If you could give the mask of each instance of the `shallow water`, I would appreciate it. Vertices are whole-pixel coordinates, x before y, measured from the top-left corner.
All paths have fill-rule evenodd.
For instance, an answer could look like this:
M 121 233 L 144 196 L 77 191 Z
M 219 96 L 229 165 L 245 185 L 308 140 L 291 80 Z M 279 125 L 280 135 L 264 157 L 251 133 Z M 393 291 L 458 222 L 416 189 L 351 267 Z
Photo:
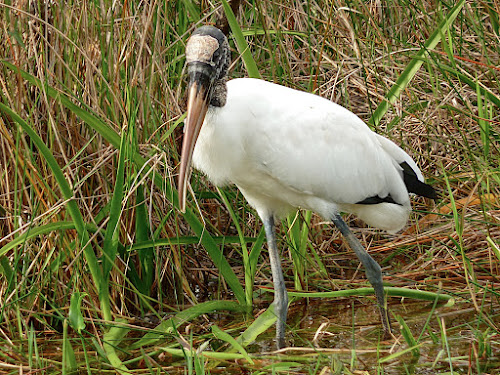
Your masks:
M 483 373 L 500 374 L 500 337 L 488 333 L 488 329 L 484 321 L 471 304 L 456 304 L 451 307 L 437 306 L 433 312 L 433 303 L 391 298 L 389 302 L 394 338 L 383 340 L 383 332 L 380 325 L 378 309 L 370 298 L 360 298 L 347 300 L 311 299 L 307 302 L 303 299 L 293 302 L 289 308 L 287 338 L 290 348 L 281 352 L 283 361 L 293 360 L 299 363 L 303 361 L 305 366 L 315 356 L 314 363 L 331 368 L 345 366 L 351 370 L 363 370 L 371 374 L 383 370 L 385 374 L 431 374 L 454 371 L 458 373 Z M 256 342 L 247 348 L 248 352 L 254 354 L 269 354 L 275 350 L 274 327 L 258 338 Z M 401 333 L 401 326 L 395 317 L 401 317 L 419 346 L 414 352 L 403 352 L 410 347 Z M 224 325 L 237 326 L 238 316 L 221 314 L 217 323 L 224 330 Z M 307 373 L 308 366 L 289 371 L 291 373 Z M 266 308 L 268 302 L 263 302 L 254 312 L 261 308 Z M 388 356 L 396 354 L 396 357 L 383 362 Z

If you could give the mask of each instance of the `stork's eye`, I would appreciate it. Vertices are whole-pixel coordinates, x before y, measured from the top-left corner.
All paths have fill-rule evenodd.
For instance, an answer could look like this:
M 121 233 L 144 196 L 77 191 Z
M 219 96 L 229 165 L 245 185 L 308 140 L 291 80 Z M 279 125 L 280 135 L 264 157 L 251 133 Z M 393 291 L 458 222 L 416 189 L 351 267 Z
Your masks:
M 220 54 L 220 48 L 216 50 L 213 55 L 212 58 L 211 62 L 215 63 L 214 64 L 219 60 Z

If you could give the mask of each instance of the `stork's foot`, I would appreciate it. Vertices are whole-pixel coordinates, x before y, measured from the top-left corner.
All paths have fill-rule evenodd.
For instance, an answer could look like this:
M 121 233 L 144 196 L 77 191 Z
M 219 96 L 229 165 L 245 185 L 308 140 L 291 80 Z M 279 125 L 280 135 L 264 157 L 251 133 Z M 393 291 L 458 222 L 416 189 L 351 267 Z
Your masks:
M 382 339 L 387 340 L 393 337 L 392 329 L 390 320 L 389 315 L 387 309 L 383 306 L 379 305 L 379 309 L 381 317 L 381 321 L 384 331 L 384 335 Z
M 393 337 L 391 324 L 388 310 L 387 309 L 387 300 L 384 291 L 383 285 L 381 281 L 381 272 L 380 274 L 380 279 L 376 281 L 372 278 L 370 281 L 374 289 L 375 294 L 378 307 L 379 307 L 380 317 L 384 332 L 384 339 L 389 339 Z
M 275 299 L 273 303 L 274 307 L 274 311 L 276 315 L 277 319 L 276 324 L 276 345 L 278 350 L 286 347 L 285 336 L 286 325 L 286 321 L 288 309 L 288 296 L 285 290 L 275 290 Z
M 276 346 L 277 350 L 279 350 L 285 348 L 287 346 L 285 342 L 285 338 L 277 335 L 276 338 Z

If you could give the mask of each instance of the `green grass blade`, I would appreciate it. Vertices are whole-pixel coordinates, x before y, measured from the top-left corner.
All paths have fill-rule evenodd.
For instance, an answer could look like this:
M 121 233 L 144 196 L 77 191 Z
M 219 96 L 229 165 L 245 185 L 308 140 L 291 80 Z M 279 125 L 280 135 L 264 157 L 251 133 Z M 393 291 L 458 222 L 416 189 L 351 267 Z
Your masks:
M 193 23 L 197 23 L 199 21 L 200 17 L 200 10 L 196 4 L 191 0 L 182 0 L 182 3 L 188 12 L 191 19 Z
M 105 319 L 111 322 L 113 319 L 110 313 L 109 298 L 109 275 L 114 263 L 118 249 L 120 229 L 119 222 L 122 211 L 122 202 L 124 194 L 125 164 L 127 157 L 129 146 L 128 138 L 129 134 L 129 126 L 122 131 L 117 167 L 116 178 L 113 192 L 110 203 L 109 218 L 106 228 L 102 250 L 103 252 L 102 266 L 103 274 L 103 280 L 99 292 L 101 303 L 106 306 L 103 310 Z
M 68 315 L 68 319 L 71 326 L 76 332 L 81 333 L 81 331 L 85 329 L 85 324 L 81 309 L 81 303 L 85 295 L 83 295 L 77 291 L 71 295 L 70 302 L 70 307 Z
M 127 276 L 140 293 L 145 296 L 150 296 L 155 276 L 154 255 L 154 245 L 142 250 L 138 254 L 138 263 L 129 260 L 129 253 L 120 254 L 126 259 L 129 266 L 127 270 Z M 149 223 L 149 216 L 144 197 L 144 187 L 142 183 L 138 183 L 135 189 L 135 242 L 144 242 L 150 240 L 152 232 Z M 139 149 L 139 140 L 137 118 L 140 106 L 134 103 L 141 103 L 137 95 L 137 87 L 133 86 L 129 91 L 127 98 L 127 111 L 129 119 L 127 129 L 129 136 L 128 150 L 127 155 L 136 154 Z M 133 185 L 139 181 L 140 177 L 135 170 L 133 163 L 129 168 L 131 177 L 127 183 L 128 188 L 133 190 Z M 141 298 L 141 309 L 148 309 L 149 303 L 145 303 L 145 299 Z M 177 126 L 174 123 L 173 127 Z
M 308 238 L 309 226 L 312 215 L 312 211 L 306 211 L 304 219 L 303 221 L 299 212 L 288 215 L 287 220 L 288 228 L 288 232 L 291 244 L 290 248 L 294 265 L 294 279 L 295 289 L 299 291 L 303 290 L 306 284 L 307 254 Z
M 249 258 L 249 264 L 251 271 L 252 274 L 255 275 L 260 254 L 261 250 L 262 250 L 264 241 L 266 237 L 264 227 L 262 226 L 260 231 L 257 237 L 253 239 L 254 243 L 251 250 L 250 249 Z M 246 241 L 248 242 L 252 242 L 247 238 Z
M 118 165 L 117 169 L 115 187 L 111 198 L 111 202 L 109 214 L 109 218 L 106 228 L 103 246 L 104 257 L 103 258 L 103 275 L 105 279 L 107 279 L 117 253 L 119 236 L 119 221 L 122 211 L 122 202 L 124 194 L 124 186 L 125 164 L 126 156 L 128 148 L 128 131 L 124 130 L 122 134 L 120 148 L 119 147 Z
M 222 2 L 226 16 L 235 39 L 237 48 L 240 54 L 246 68 L 249 77 L 254 78 L 262 78 L 252 54 L 241 29 L 231 8 L 227 1 L 228 0 L 222 0 Z
M 399 324 L 401 329 L 401 333 L 409 347 L 413 348 L 412 353 L 413 357 L 417 359 L 420 357 L 420 349 L 417 342 L 412 334 L 410 329 L 404 320 L 401 316 L 396 316 L 396 318 Z
M 388 110 L 391 105 L 398 99 L 402 91 L 404 90 L 415 75 L 423 63 L 423 60 L 430 50 L 434 49 L 441 39 L 441 35 L 445 33 L 458 15 L 465 3 L 465 0 L 461 0 L 448 12 L 447 17 L 442 20 L 437 28 L 431 35 L 417 54 L 407 66 L 396 82 L 389 91 L 384 101 L 382 101 L 376 109 L 368 122 L 369 126 L 374 127 L 378 126 L 382 118 Z
M 499 263 L 500 261 L 500 249 L 497 243 L 489 236 L 487 236 L 486 239 L 496 257 L 498 261 Z
M 301 291 L 303 290 L 303 284 L 305 273 L 305 259 L 302 255 L 301 250 L 301 238 L 300 229 L 301 223 L 300 212 L 296 212 L 288 215 L 286 220 L 288 228 L 287 232 L 289 238 L 290 244 L 289 248 L 292 256 L 294 267 L 293 266 L 294 281 L 294 285 L 296 290 Z
M 145 346 L 153 345 L 163 339 L 166 335 L 170 335 L 174 333 L 174 327 L 177 327 L 204 314 L 208 314 L 217 311 L 221 311 L 244 312 L 244 306 L 233 301 L 207 301 L 209 302 L 200 303 L 178 313 L 173 317 L 162 322 L 150 332 L 146 333 L 143 337 L 132 345 L 131 345 L 130 349 L 139 348 Z
M 493 30 L 497 36 L 500 36 L 500 28 L 499 15 L 498 6 L 499 5 L 495 6 L 495 2 L 492 0 L 487 0 L 486 5 L 490 19 Z
M 117 349 L 120 343 L 130 330 L 127 326 L 123 325 L 119 325 L 119 323 L 127 324 L 127 321 L 119 322 L 121 321 L 116 321 L 118 324 L 110 328 L 103 336 L 103 348 L 106 354 L 107 358 L 116 371 L 121 374 L 130 374 L 130 372 L 120 359 L 118 354 Z
M 240 241 L 240 244 L 242 248 L 241 251 L 245 273 L 245 285 L 246 303 L 249 308 L 252 304 L 253 296 L 253 289 L 255 274 L 253 273 L 249 263 L 249 254 L 243 232 L 239 223 L 238 217 L 235 213 L 230 201 L 228 200 L 227 196 L 223 190 L 217 189 L 229 213 L 234 225 L 237 230 Z
M 160 349 L 165 352 L 173 356 L 180 357 L 191 357 L 200 356 L 206 359 L 210 359 L 220 361 L 224 361 L 247 360 L 246 356 L 239 354 L 222 352 L 218 352 L 204 351 L 198 354 L 195 350 L 177 349 L 178 348 L 161 347 Z M 256 374 L 263 374 L 260 372 Z
M 424 343 L 420 343 L 415 347 L 410 347 L 400 351 L 398 351 L 385 357 L 384 357 L 379 360 L 380 363 L 384 363 L 392 361 L 406 354 L 411 352 L 412 354 L 415 350 L 419 350 L 420 347 L 424 345 Z
M 388 296 L 399 297 L 403 297 L 428 301 L 433 301 L 437 300 L 441 302 L 446 302 L 446 306 L 452 306 L 455 301 L 453 297 L 448 295 L 443 294 L 404 288 L 390 287 L 385 286 L 384 289 Z M 289 296 L 293 297 L 318 298 L 332 298 L 345 297 L 360 296 L 373 295 L 374 291 L 370 286 L 365 288 L 361 288 L 327 292 L 288 292 Z M 265 288 L 269 291 L 272 292 L 274 290 Z
M 212 328 L 212 332 L 214 336 L 220 340 L 224 341 L 231 345 L 233 349 L 234 349 L 241 353 L 244 357 L 249 363 L 254 364 L 253 360 L 250 358 L 244 347 L 231 336 L 225 332 L 215 325 L 213 325 Z
M 251 325 L 238 337 L 237 341 L 244 347 L 249 345 L 256 340 L 259 335 L 267 331 L 276 322 L 277 318 L 274 309 L 274 304 L 271 304 L 267 310 L 263 313 L 257 317 Z
M 63 324 L 63 334 L 62 357 L 62 374 L 74 374 L 78 367 L 77 365 L 76 358 L 73 348 L 71 344 L 69 335 L 68 334 L 68 322 L 66 319 Z
M 490 147 L 490 125 L 488 121 L 486 121 L 487 115 L 487 111 L 486 109 L 487 105 L 487 101 L 483 99 L 480 86 L 479 84 L 476 84 L 477 110 L 478 108 L 478 123 L 480 128 L 480 132 L 483 149 L 483 153 L 486 159 L 488 155 Z
M 150 246 L 139 252 L 139 256 L 141 271 L 141 276 L 140 284 L 135 286 L 144 294 L 149 296 L 153 283 L 155 274 L 154 257 L 154 246 Z M 150 228 L 148 219 L 148 214 L 144 196 L 144 189 L 142 185 L 138 185 L 136 192 L 136 209 L 135 213 L 136 229 L 136 241 L 143 242 L 150 240 Z
M 0 274 L 3 274 L 10 285 L 13 275 L 14 275 L 14 271 L 10 264 L 9 260 L 6 256 L 2 255 L 0 255 Z M 2 252 L 3 248 L 0 248 L 0 254 L 4 254 Z
M 134 244 L 127 249 L 130 251 L 143 251 L 153 246 L 163 246 L 182 245 L 199 244 L 199 237 L 193 236 L 177 236 L 179 237 L 160 238 L 160 239 L 138 242 Z M 217 245 L 224 244 L 240 244 L 240 236 L 213 236 L 212 238 Z M 259 236 L 255 238 L 251 237 L 245 237 L 245 242 L 254 242 L 256 246 L 259 242 L 262 247 L 262 237 L 259 233 Z

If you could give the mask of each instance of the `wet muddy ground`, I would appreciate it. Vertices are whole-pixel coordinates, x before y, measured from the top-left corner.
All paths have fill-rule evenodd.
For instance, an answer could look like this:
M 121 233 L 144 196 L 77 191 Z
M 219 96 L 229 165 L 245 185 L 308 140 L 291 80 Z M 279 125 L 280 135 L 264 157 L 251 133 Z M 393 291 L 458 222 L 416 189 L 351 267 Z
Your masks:
M 317 373 L 315 369 L 322 369 L 328 373 L 335 373 L 334 370 L 369 371 L 365 373 L 406 374 L 469 373 L 500 374 L 500 337 L 491 334 L 482 316 L 500 321 L 499 314 L 485 306 L 483 311 L 478 313 L 472 304 L 458 303 L 450 307 L 437 305 L 433 310 L 433 303 L 397 299 L 393 298 L 389 300 L 394 337 L 384 341 L 377 308 L 371 299 L 362 298 L 353 300 L 302 299 L 291 303 L 287 323 L 289 348 L 275 352 L 274 329 L 270 329 L 246 349 L 250 354 L 262 359 L 261 365 L 271 366 L 282 362 L 297 364 L 283 371 L 293 373 Z M 219 313 L 212 316 L 219 327 L 230 330 L 235 337 L 239 330 L 243 331 L 253 319 L 246 323 L 243 315 Z M 402 333 L 403 329 L 397 317 L 403 320 L 416 343 L 414 350 L 409 350 L 410 345 Z M 268 306 L 266 301 L 253 311 L 257 314 Z M 233 373 L 232 367 L 226 362 L 223 373 Z M 242 367 L 236 366 L 234 373 L 239 373 Z M 258 370 L 251 366 L 245 371 L 249 371 Z

